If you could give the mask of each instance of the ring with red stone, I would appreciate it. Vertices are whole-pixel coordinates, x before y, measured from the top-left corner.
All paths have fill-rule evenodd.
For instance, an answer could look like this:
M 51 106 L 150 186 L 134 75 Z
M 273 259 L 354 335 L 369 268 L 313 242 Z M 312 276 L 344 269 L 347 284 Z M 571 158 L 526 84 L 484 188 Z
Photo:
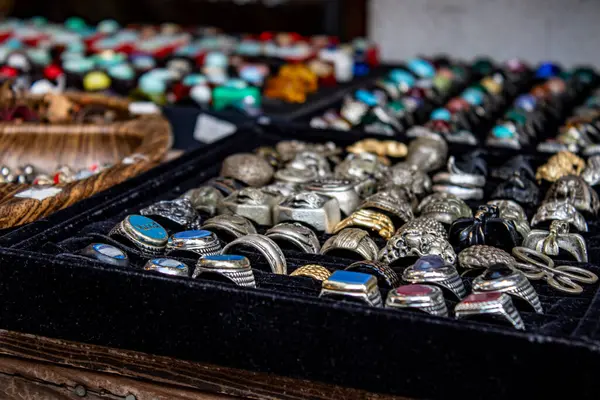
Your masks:
M 514 305 L 510 296 L 504 293 L 496 292 L 488 292 L 486 293 L 475 293 L 468 296 L 455 306 L 455 317 L 458 319 L 467 318 L 490 317 L 493 319 L 504 321 L 509 323 L 516 329 L 525 330 L 525 326 L 521 317 Z
M 463 282 L 454 266 L 444 261 L 444 259 L 436 255 L 427 255 L 419 258 L 414 264 L 403 271 L 402 279 L 407 282 L 415 284 L 429 284 L 441 287 L 455 295 L 459 300 L 466 296 L 466 290 Z
M 448 310 L 444 298 L 442 290 L 436 286 L 426 285 L 412 284 L 410 285 L 404 285 L 389 291 L 385 305 L 386 308 L 401 308 L 418 310 L 432 315 L 448 317 Z
M 539 298 L 535 290 L 525 275 L 507 264 L 498 263 L 492 265 L 481 275 L 475 278 L 472 283 L 472 293 L 501 292 L 509 294 L 514 298 L 527 303 L 538 313 L 543 314 L 543 308 Z

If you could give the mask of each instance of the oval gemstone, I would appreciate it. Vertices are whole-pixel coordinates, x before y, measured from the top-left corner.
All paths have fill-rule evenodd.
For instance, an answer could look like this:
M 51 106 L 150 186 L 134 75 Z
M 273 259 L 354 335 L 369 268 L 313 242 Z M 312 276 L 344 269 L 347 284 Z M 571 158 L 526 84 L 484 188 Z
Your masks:
M 126 257 L 125 253 L 123 252 L 119 249 L 113 246 L 105 244 L 94 244 L 93 246 L 94 250 L 101 254 L 105 255 L 112 258 L 119 259 L 125 259 Z
M 128 220 L 132 228 L 146 236 L 155 239 L 166 239 L 168 235 L 166 231 L 163 227 L 153 220 L 147 217 L 139 215 L 129 215 Z
M 433 290 L 430 286 L 424 285 L 412 284 L 414 285 L 404 285 L 399 287 L 395 289 L 397 294 L 407 296 L 419 296 L 432 294 Z
M 440 256 L 434 255 L 428 255 L 421 257 L 417 260 L 413 266 L 413 269 L 422 271 L 427 270 L 439 268 L 445 266 L 445 262 Z
M 482 276 L 483 280 L 492 280 L 504 278 L 511 275 L 513 271 L 508 265 L 504 264 L 495 264 L 490 266 Z

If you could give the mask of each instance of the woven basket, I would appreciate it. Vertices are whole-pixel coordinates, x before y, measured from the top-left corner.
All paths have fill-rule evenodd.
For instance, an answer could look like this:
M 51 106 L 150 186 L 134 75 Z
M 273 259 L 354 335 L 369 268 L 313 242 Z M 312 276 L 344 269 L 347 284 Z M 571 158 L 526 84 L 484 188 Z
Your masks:
M 172 136 L 169 123 L 160 115 L 146 115 L 106 124 L 76 123 L 53 124 L 24 122 L 20 123 L 0 122 L 0 164 L 15 168 L 28 163 L 43 171 L 52 171 L 59 165 L 67 165 L 76 170 L 96 164 L 101 165 L 109 162 L 113 166 L 89 178 L 69 183 L 55 185 L 49 190 L 33 185 L 0 183 L 0 229 L 21 225 L 38 219 L 110 187 L 151 168 L 159 163 L 172 144 Z M 128 115 L 129 100 L 97 94 L 68 92 L 63 95 L 78 105 L 103 106 L 123 115 Z M 42 96 L 28 96 L 18 101 L 31 106 L 44 100 Z M 134 163 L 123 163 L 123 158 L 136 154 Z

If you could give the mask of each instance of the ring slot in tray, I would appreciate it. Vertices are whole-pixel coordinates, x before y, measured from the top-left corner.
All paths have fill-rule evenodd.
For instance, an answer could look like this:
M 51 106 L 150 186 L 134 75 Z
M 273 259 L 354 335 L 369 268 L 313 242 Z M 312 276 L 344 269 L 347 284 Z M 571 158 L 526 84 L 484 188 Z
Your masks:
M 158 200 L 174 198 L 216 175 L 220 162 L 228 155 L 295 136 L 308 141 L 334 140 L 342 146 L 358 140 L 358 136 L 318 131 L 287 133 L 286 137 L 266 132 L 270 127 L 261 127 L 259 131 L 242 131 L 207 148 L 195 152 L 82 203 L 89 211 L 62 210 L 39 227 L 23 227 L 1 239 L 14 249 L 0 249 L 0 300 L 4 305 L 0 320 L 1 328 L 152 353 L 162 355 L 327 382 L 379 392 L 421 397 L 458 396 L 486 393 L 485 398 L 498 398 L 522 394 L 525 387 L 537 396 L 556 396 L 562 389 L 553 385 L 530 385 L 538 374 L 551 378 L 557 375 L 582 397 L 592 397 L 597 383 L 595 368 L 600 366 L 600 336 L 597 328 L 600 312 L 598 284 L 588 286 L 580 297 L 564 296 L 540 282 L 533 282 L 547 313 L 540 315 L 525 309 L 520 312 L 528 330 L 523 333 L 502 325 L 434 317 L 413 312 L 382 309 L 318 298 L 320 285 L 307 278 L 283 276 L 256 271 L 257 289 L 240 288 L 232 284 L 165 276 L 139 269 L 144 260 L 133 258 L 136 268 L 119 268 L 65 255 L 103 237 L 122 217 Z M 289 273 L 304 264 L 317 262 L 332 270 L 348 266 L 353 260 L 286 251 Z M 582 265 L 599 274 L 600 247 L 589 248 L 592 265 Z M 498 151 L 488 158 L 491 167 L 505 160 L 508 154 Z M 245 252 L 256 267 L 259 254 Z M 548 156 L 537 155 L 536 164 Z M 449 308 L 457 302 L 448 298 Z M 464 279 L 468 289 L 472 278 Z M 598 234 L 596 228 L 586 236 Z M 581 364 L 587 368 L 572 368 Z

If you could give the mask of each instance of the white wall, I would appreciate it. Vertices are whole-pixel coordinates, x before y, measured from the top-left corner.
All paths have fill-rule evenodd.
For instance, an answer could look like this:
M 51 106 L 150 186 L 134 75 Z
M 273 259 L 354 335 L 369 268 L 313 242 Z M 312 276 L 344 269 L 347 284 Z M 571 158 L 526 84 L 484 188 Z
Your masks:
M 418 54 L 432 54 L 444 52 L 454 56 L 470 59 L 484 53 L 500 60 L 518 57 L 534 63 L 544 60 L 558 61 L 565 66 L 581 63 L 590 63 L 600 68 L 600 0 L 369 0 L 369 36 L 381 45 L 383 59 L 387 61 L 399 61 Z

